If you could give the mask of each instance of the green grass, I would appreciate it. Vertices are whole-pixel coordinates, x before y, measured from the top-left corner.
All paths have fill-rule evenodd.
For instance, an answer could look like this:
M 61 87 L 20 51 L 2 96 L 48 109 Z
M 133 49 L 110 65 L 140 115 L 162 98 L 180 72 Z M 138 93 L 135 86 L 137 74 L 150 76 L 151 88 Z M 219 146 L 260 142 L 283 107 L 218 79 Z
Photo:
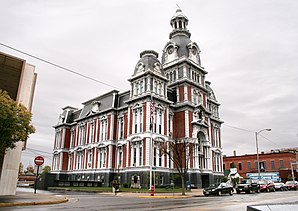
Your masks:
M 92 192 L 112 192 L 112 188 L 110 187 L 82 187 L 76 186 L 78 187 L 50 187 L 47 189 L 52 190 L 58 190 L 73 191 Z M 120 188 L 120 192 L 124 192 L 139 193 L 148 193 L 151 191 L 146 188 L 136 189 L 124 188 Z M 180 188 L 169 189 L 163 188 L 156 188 L 155 191 L 157 193 L 178 193 L 182 192 L 182 189 Z M 190 191 L 185 191 L 188 192 Z

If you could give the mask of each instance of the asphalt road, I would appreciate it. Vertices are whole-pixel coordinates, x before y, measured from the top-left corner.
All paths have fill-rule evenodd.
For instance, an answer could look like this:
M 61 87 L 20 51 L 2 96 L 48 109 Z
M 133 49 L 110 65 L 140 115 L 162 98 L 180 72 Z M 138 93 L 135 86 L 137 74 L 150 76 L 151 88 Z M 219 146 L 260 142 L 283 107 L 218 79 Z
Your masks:
M 6 211 L 10 210 L 35 211 L 35 210 L 42 211 L 53 210 L 76 211 L 83 210 L 88 211 L 103 210 L 107 210 L 111 211 L 116 210 L 212 210 L 216 211 L 231 210 L 246 210 L 247 205 L 251 205 L 268 203 L 291 202 L 298 201 L 298 191 L 289 191 L 285 192 L 275 192 L 255 194 L 235 194 L 232 196 L 226 195 L 219 197 L 198 197 L 179 199 L 154 199 L 119 196 L 108 194 L 78 193 L 74 192 L 63 195 L 69 198 L 69 202 L 61 204 L 51 205 L 46 205 L 22 207 L 2 207 L 1 210 Z

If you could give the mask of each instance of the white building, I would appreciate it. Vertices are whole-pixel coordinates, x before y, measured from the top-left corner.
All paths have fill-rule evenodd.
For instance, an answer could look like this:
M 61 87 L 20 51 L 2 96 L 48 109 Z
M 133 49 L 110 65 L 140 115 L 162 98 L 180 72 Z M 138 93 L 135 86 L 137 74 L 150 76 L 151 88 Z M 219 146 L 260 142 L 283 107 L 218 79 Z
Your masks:
M 0 89 L 7 91 L 11 98 L 15 100 L 16 102 L 24 105 L 30 111 L 31 111 L 36 81 L 37 75 L 35 72 L 35 66 L 27 64 L 25 60 L 9 55 L 0 52 Z M 15 149 L 7 151 L 4 157 L 0 157 L 0 172 L 0 195 L 15 195 L 18 176 L 19 165 L 21 160 L 21 156 L 22 150 L 26 148 L 26 143 L 22 142 L 18 142 Z

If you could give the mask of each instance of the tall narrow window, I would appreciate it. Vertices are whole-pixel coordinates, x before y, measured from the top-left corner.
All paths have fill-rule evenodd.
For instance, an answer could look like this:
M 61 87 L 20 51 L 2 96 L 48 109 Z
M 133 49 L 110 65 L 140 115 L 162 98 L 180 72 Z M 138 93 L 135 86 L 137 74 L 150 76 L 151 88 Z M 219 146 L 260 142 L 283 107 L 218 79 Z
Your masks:
M 135 133 L 137 133 L 137 108 L 135 111 L 135 121 L 134 119 L 135 123 Z
M 140 110 L 139 117 L 139 121 L 140 127 L 139 131 L 142 132 L 142 121 L 143 117 L 142 114 L 142 110 Z
M 133 147 L 133 166 L 136 166 L 137 155 L 136 144 L 134 144 Z
M 119 131 L 120 129 L 119 134 L 119 139 L 123 139 L 124 131 L 124 122 L 122 117 L 119 122 Z
M 144 92 L 143 91 L 143 81 L 141 81 L 140 84 L 140 93 Z
M 271 169 L 274 170 L 275 170 L 275 164 L 273 159 L 271 162 Z
M 142 146 L 140 146 L 139 149 L 139 166 L 142 166 Z
M 239 170 L 241 171 L 242 169 L 242 163 L 238 163 Z
M 282 160 L 280 160 L 280 169 L 283 169 L 284 167 L 284 161 Z
M 89 140 L 92 144 L 94 141 L 94 125 L 92 121 L 90 124 L 90 129 Z
M 160 110 L 159 115 L 159 134 L 161 134 L 162 128 L 162 114 Z
M 162 154 L 160 149 L 159 152 L 159 166 L 162 166 Z
M 72 154 L 70 154 L 69 157 L 69 161 L 68 170 L 72 170 L 72 162 L 73 164 L 72 158 Z
M 157 167 L 156 166 L 157 162 L 156 163 L 157 159 L 156 161 L 156 155 L 157 151 L 155 146 L 153 149 L 153 166 Z
M 154 121 L 153 119 L 154 123 L 154 131 L 156 134 L 157 128 L 157 109 L 155 109 L 154 116 Z
M 251 170 L 251 163 L 249 162 L 247 162 L 247 166 L 249 171 Z
M 118 158 L 118 168 L 122 167 L 122 150 L 119 150 L 119 151 L 118 155 L 119 153 Z

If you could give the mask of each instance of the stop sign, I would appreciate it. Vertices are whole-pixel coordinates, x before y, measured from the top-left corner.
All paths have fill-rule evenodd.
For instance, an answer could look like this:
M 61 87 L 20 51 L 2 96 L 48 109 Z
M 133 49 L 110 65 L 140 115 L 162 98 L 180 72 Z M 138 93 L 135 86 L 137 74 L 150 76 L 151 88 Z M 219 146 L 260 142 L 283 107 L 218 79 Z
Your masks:
M 35 156 L 34 163 L 38 166 L 39 166 L 43 165 L 44 161 L 44 158 L 41 156 L 37 156 L 36 158 Z

